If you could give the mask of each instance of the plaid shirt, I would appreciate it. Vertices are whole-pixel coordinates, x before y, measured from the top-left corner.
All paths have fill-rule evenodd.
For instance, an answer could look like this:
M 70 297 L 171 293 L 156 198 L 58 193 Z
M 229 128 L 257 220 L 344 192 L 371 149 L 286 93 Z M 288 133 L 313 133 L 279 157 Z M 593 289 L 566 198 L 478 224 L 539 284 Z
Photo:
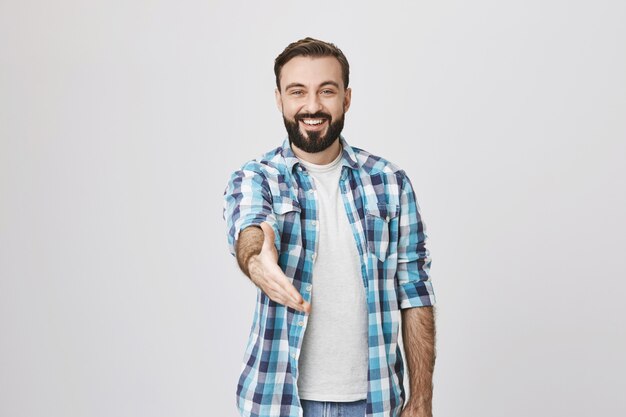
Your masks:
M 400 309 L 434 305 L 435 299 L 429 275 L 430 263 L 429 251 L 425 246 L 426 234 L 412 186 L 404 171 L 385 160 L 360 149 L 352 147 L 340 136 L 343 148 L 340 190 L 360 258 L 363 283 L 367 295 L 369 344 L 367 417 L 395 417 L 399 415 L 405 399 L 403 383 L 403 361 L 398 342 L 400 318 Z M 319 231 L 316 221 L 318 217 L 315 185 L 305 167 L 301 165 L 285 139 L 283 145 L 248 163 L 232 174 L 224 195 L 224 217 L 227 222 L 229 247 L 233 256 L 239 232 L 245 228 L 266 221 L 274 227 L 279 256 L 278 263 L 305 300 L 311 302 L 312 274 Z M 243 417 L 302 417 L 302 410 L 297 391 L 298 362 L 308 315 L 277 303 L 258 290 L 256 307 L 237 388 L 237 405 Z

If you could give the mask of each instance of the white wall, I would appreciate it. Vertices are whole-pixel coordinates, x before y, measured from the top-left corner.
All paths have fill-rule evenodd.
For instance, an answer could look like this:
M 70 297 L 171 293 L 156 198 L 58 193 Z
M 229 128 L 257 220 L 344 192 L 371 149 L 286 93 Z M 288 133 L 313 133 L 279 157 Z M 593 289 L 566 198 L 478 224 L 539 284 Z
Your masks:
M 309 35 L 337 43 L 351 61 L 353 98 L 344 133 L 350 143 L 382 155 L 406 169 L 414 183 L 430 239 L 433 281 L 438 302 L 438 346 L 434 406 L 437 417 L 620 416 L 626 413 L 623 387 L 626 315 L 625 295 L 626 61 L 626 3 L 620 0 L 574 1 L 563 0 L 395 2 L 189 1 L 19 1 L 0 1 L 0 415 L 15 417 L 236 416 L 235 387 L 254 305 L 254 288 L 238 271 L 227 250 L 221 198 L 229 173 L 246 160 L 280 144 L 286 133 L 273 99 L 273 60 L 288 43 Z

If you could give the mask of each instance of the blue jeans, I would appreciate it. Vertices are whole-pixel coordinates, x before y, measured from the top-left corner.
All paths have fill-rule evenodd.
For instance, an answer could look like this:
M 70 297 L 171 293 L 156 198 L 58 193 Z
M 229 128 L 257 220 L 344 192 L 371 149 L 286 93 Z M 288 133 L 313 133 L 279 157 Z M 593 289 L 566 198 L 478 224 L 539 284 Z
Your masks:
M 366 400 L 364 399 L 353 402 L 324 402 L 308 400 L 300 400 L 303 408 L 303 417 L 365 417 L 366 411 Z

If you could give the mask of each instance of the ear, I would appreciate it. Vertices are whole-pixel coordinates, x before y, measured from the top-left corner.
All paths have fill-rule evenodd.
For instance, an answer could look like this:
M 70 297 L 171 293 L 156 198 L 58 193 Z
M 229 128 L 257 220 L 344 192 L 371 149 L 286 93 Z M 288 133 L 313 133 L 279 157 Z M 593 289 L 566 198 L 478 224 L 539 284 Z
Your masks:
M 344 104 L 343 102 L 344 108 L 344 112 L 347 112 L 350 106 L 351 102 L 351 88 L 347 88 L 345 91 L 344 100 Z
M 278 88 L 275 88 L 275 96 L 276 104 L 278 109 L 281 113 L 282 115 L 283 111 L 282 100 L 280 90 L 279 92 Z

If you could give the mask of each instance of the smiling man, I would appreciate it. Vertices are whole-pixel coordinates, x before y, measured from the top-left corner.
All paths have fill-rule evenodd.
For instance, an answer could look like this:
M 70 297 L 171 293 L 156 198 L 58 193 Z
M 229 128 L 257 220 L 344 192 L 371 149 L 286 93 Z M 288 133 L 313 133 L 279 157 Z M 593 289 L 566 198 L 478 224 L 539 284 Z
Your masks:
M 296 56 L 282 66 L 283 88 L 278 87 L 275 92 L 277 104 L 283 115 L 284 122 L 290 142 L 297 150 L 307 154 L 304 159 L 312 159 L 319 163 L 331 162 L 322 159 L 338 155 L 341 144 L 337 140 L 343 128 L 344 122 L 344 115 L 350 106 L 351 89 L 343 87 L 341 66 L 336 58 L 332 56 L 319 57 L 305 56 Z
M 229 246 L 241 269 L 258 288 L 256 306 L 237 389 L 237 404 L 242 417 L 432 417 L 432 379 L 435 361 L 434 293 L 430 279 L 430 254 L 425 245 L 426 233 L 412 186 L 405 172 L 385 159 L 349 145 L 341 134 L 351 98 L 348 61 L 336 45 L 307 37 L 291 44 L 275 59 L 276 101 L 287 131 L 287 137 L 279 147 L 248 163 L 233 173 L 225 190 L 224 217 L 227 221 Z M 406 402 L 403 381 L 405 367 L 409 374 L 410 394 Z M 401 353 L 398 338 L 402 331 L 405 359 Z

